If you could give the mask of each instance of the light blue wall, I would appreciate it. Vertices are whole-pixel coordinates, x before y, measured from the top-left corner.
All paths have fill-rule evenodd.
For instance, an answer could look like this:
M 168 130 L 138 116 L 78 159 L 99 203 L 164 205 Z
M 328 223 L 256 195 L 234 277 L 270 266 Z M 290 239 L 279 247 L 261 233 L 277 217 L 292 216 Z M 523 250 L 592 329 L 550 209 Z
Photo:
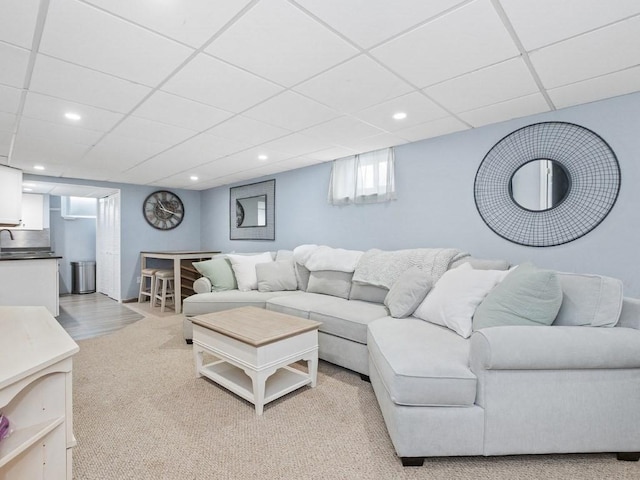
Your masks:
M 304 243 L 315 243 L 362 250 L 371 248 L 392 249 L 419 247 L 457 247 L 479 257 L 509 259 L 513 264 L 529 260 L 538 265 L 566 271 L 598 273 L 622 278 L 627 295 L 640 297 L 640 281 L 638 272 L 640 264 L 640 212 L 640 93 L 524 118 L 396 147 L 396 182 L 399 200 L 387 204 L 332 207 L 326 201 L 330 164 L 318 165 L 263 178 L 276 178 L 276 241 L 229 241 L 229 185 L 202 192 L 202 248 L 226 251 L 258 251 L 291 248 Z M 571 243 L 555 247 L 537 248 L 516 245 L 497 236 L 484 224 L 475 207 L 473 189 L 476 171 L 485 154 L 499 140 L 516 129 L 535 122 L 553 120 L 572 122 L 593 130 L 608 142 L 618 157 L 622 173 L 622 185 L 617 203 L 601 225 L 585 236 Z
M 50 217 L 51 249 L 63 257 L 59 263 L 59 288 L 61 294 L 71 293 L 72 285 L 71 262 L 82 261 L 96 261 L 96 219 L 84 219 L 66 220 L 62 218 L 60 209 L 61 197 L 57 196 L 50 196 Z
M 136 282 L 136 277 L 140 275 L 140 251 L 175 250 L 200 249 L 200 192 L 180 189 L 170 189 L 180 197 L 185 207 L 185 217 L 180 226 L 171 231 L 162 231 L 152 228 L 144 219 L 142 213 L 142 204 L 147 195 L 160 188 L 152 186 L 144 186 L 53 177 L 39 176 L 25 174 L 25 180 L 41 181 L 81 185 L 89 185 L 120 189 L 121 203 L 121 296 L 123 300 L 137 298 L 139 286 Z M 51 225 L 51 238 L 66 237 L 65 244 L 69 248 L 74 237 L 66 228 L 73 229 L 65 223 L 61 224 Z M 76 252 L 72 249 L 67 251 L 63 262 L 78 260 Z M 65 286 L 70 287 L 70 283 Z

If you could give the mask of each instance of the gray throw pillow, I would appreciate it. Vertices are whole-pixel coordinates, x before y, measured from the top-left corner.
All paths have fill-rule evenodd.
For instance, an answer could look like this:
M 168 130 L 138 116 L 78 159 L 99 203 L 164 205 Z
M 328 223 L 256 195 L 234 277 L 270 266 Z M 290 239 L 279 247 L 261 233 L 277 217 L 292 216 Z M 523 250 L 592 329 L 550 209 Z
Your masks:
M 210 280 L 212 287 L 212 291 L 224 291 L 237 289 L 237 282 L 230 262 L 226 257 L 221 255 L 205 261 L 199 262 L 193 262 L 194 268 L 202 275 Z
M 563 298 L 561 308 L 553 325 L 574 326 L 614 327 L 617 323 L 622 309 L 623 297 L 623 285 L 621 280 L 607 276 L 567 273 L 558 273 L 563 292 Z
M 388 308 L 392 317 L 399 318 L 403 318 L 411 315 L 422 302 L 433 285 L 425 272 L 416 267 L 412 267 L 404 272 L 392 286 L 384 300 L 384 303 Z
M 294 267 L 292 261 L 276 261 L 267 263 L 255 264 L 258 287 L 258 291 L 263 292 L 269 292 L 293 290 L 297 290 L 297 282 Z
M 341 272 L 329 270 L 323 271 L 314 271 L 310 273 L 308 285 L 306 291 L 312 293 L 319 293 L 338 297 L 348 299 L 351 288 L 352 273 Z
M 476 309 L 473 319 L 473 330 L 495 326 L 512 325 L 551 325 L 555 319 L 562 303 L 562 290 L 557 272 L 549 270 L 540 269 L 528 263 L 519 266 L 510 272 L 499 284 L 494 287 Z

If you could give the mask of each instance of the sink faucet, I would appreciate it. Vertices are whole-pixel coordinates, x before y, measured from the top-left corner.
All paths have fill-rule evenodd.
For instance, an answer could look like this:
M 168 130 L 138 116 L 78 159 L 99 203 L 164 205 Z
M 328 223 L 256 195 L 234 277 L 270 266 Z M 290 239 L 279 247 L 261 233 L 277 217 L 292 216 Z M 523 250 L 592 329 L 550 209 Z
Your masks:
M 8 229 L 0 229 L 0 251 L 2 250 L 1 247 L 1 233 L 4 231 L 8 232 L 11 239 L 12 240 L 14 240 L 14 237 L 12 231 Z

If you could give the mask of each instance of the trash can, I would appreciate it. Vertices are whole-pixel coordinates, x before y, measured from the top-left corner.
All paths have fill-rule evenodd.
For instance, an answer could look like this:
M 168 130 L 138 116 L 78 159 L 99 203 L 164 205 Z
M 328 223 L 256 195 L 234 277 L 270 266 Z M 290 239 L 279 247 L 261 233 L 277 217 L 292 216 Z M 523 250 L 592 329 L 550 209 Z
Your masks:
M 77 294 L 94 293 L 96 290 L 96 261 L 79 261 L 77 262 L 70 262 L 72 271 L 72 293 Z

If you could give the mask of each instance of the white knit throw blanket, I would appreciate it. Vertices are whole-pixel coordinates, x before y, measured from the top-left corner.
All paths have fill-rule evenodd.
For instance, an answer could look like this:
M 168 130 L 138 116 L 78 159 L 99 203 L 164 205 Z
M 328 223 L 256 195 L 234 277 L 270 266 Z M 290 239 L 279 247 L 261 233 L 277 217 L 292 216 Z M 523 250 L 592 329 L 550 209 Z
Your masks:
M 430 278 L 433 285 L 441 277 L 451 264 L 459 259 L 470 255 L 457 249 L 431 248 L 421 248 L 392 251 L 385 251 L 374 249 L 366 251 L 359 260 L 354 273 L 353 282 L 383 287 L 390 289 L 404 271 L 415 266 L 424 271 Z

